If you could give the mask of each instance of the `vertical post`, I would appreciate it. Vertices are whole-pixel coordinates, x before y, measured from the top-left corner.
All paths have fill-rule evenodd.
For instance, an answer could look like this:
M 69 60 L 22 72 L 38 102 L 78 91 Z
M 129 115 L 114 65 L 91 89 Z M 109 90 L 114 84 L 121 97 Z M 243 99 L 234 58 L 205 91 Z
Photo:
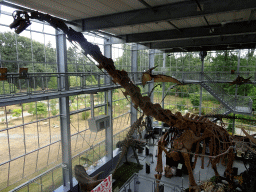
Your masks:
M 155 50 L 151 50 L 153 49 L 149 50 L 149 68 L 155 67 L 154 66 L 154 62 Z M 153 89 L 154 85 L 154 82 L 150 82 L 148 88 L 148 89 L 149 95 L 150 93 Z M 150 97 L 150 98 L 153 103 L 153 91 Z
M 162 108 L 164 108 L 164 99 L 163 99 L 165 95 L 165 82 L 163 82 L 162 85 Z M 167 68 L 166 67 L 166 64 L 165 66 L 166 62 L 166 53 L 163 53 L 163 69 Z
M 107 113 L 110 117 L 110 126 L 109 128 L 105 130 L 105 139 L 106 153 L 108 158 L 113 159 L 113 122 L 112 105 L 112 90 L 108 90 L 105 94 L 105 100 L 107 104 L 108 107 L 106 107 L 106 115 Z M 104 56 L 111 58 L 112 56 L 112 48 L 111 39 L 106 40 L 105 38 L 104 43 Z M 111 78 L 106 78 L 106 83 L 108 84 L 112 84 L 112 82 Z
M 91 106 L 91 118 L 94 118 L 94 95 L 92 94 L 90 94 L 90 100 L 91 104 L 90 102 Z
M 164 103 L 165 89 L 165 82 L 163 82 L 162 85 L 162 108 L 164 108 Z M 166 57 L 166 53 L 163 53 L 163 69 L 165 69 Z M 163 122 L 162 124 L 162 129 L 163 127 Z
M 68 191 L 69 189 L 73 187 L 72 174 L 71 142 L 70 125 L 70 119 L 69 102 L 69 98 L 68 96 L 66 97 L 60 97 L 59 100 L 60 116 L 61 134 L 62 156 L 62 165 L 63 179 L 64 191 Z M 57 60 L 58 72 L 61 73 L 65 73 L 68 71 L 67 68 L 67 62 L 66 41 L 66 36 L 60 31 L 56 30 L 56 42 L 57 56 Z M 58 83 L 58 87 L 62 90 L 69 90 L 68 76 L 64 74 L 62 74 Z
M 239 75 L 240 65 L 240 50 L 239 48 L 238 55 L 238 59 L 237 68 L 237 72 Z M 237 97 L 238 85 L 236 85 L 235 92 L 235 107 L 234 105 L 235 109 L 238 103 L 237 100 L 238 98 Z M 235 131 L 235 114 L 233 111 L 234 115 L 233 124 L 232 131 L 232 135 L 234 135 Z
M 206 57 L 207 53 L 206 51 L 202 51 L 199 53 L 201 60 L 202 63 L 201 68 L 201 74 L 200 79 L 202 83 L 203 80 L 204 65 L 204 58 Z M 200 83 L 200 97 L 199 112 L 199 116 L 201 116 L 202 112 L 202 86 Z
M 133 75 L 134 79 L 134 83 L 138 82 L 137 81 L 137 64 L 138 54 L 137 49 L 138 51 L 138 44 L 132 44 L 131 57 L 131 71 Z M 133 103 L 131 101 L 131 126 L 137 119 L 137 110 L 133 107 Z

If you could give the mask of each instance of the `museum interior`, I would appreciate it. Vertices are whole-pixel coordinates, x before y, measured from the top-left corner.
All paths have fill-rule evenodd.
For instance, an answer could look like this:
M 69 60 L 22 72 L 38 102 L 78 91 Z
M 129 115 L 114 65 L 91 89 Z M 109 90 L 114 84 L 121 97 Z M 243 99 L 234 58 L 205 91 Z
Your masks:
M 256 0 L 74 0 L 0 0 L 0 192 L 15 191 L 96 192 L 169 192 L 192 191 L 217 192 L 256 191 L 256 73 Z

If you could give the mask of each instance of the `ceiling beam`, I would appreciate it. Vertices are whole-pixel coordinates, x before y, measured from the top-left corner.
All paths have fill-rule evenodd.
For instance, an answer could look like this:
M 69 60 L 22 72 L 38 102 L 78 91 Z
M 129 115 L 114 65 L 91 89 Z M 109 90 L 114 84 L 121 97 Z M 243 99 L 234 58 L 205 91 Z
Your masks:
M 196 39 L 177 40 L 169 41 L 156 42 L 144 44 L 146 46 L 150 48 L 151 49 L 168 49 L 173 48 L 171 49 L 178 48 L 185 48 L 185 49 L 189 47 L 197 47 L 201 48 L 209 46 L 215 46 L 219 45 L 223 46 L 224 45 L 230 47 L 234 46 L 239 47 L 239 45 L 246 44 L 256 44 L 256 35 L 252 34 L 250 35 L 245 35 L 227 36 L 211 37 Z
M 83 31 L 95 30 L 109 28 L 146 23 L 164 21 L 191 17 L 206 16 L 208 15 L 232 11 L 248 9 L 252 9 L 256 8 L 256 1 L 254 0 L 202 0 L 199 2 L 202 7 L 202 11 L 198 10 L 198 7 L 196 3 L 192 1 L 184 1 L 176 3 L 153 7 L 154 12 L 148 8 L 119 13 L 106 15 L 102 16 L 87 18 L 88 19 L 77 20 L 77 22 L 82 22 L 83 27 Z
M 226 50 L 243 49 L 254 49 L 256 48 L 255 44 L 250 44 L 251 43 L 247 44 L 243 44 L 235 46 L 220 45 L 216 45 L 200 47 L 192 47 L 182 48 L 178 48 L 168 49 L 164 50 L 165 53 L 178 52 L 192 52 L 203 51 L 222 50 Z
M 217 36 L 224 35 L 222 36 L 229 35 L 230 36 L 240 34 L 256 34 L 256 21 L 252 21 L 248 24 L 247 20 L 246 22 L 242 22 L 228 23 L 224 25 L 212 25 L 211 27 L 214 31 L 215 32 L 211 32 L 209 28 L 205 26 L 201 27 L 187 28 L 183 28 L 181 33 L 176 30 L 171 30 L 159 31 L 143 33 L 138 33 L 121 36 L 124 40 L 125 38 L 127 43 L 134 42 L 134 43 L 147 42 L 161 41 L 179 39 L 190 39 L 206 37 Z

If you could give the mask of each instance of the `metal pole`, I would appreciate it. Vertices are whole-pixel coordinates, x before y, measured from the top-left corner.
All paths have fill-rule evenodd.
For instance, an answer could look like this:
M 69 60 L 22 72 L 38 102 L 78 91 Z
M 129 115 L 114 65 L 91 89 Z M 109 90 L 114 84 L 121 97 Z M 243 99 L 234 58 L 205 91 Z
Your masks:
M 63 180 L 64 190 L 67 191 L 71 189 L 73 187 L 72 174 L 71 142 L 70 125 L 70 120 L 69 101 L 69 97 L 67 96 L 65 97 L 60 97 L 59 100 L 60 116 L 61 134 L 62 156 L 62 164 Z M 57 56 L 57 60 L 58 72 L 60 73 L 64 73 L 68 72 L 67 67 L 67 61 L 66 40 L 66 35 L 64 34 L 60 31 L 56 30 L 56 42 Z M 58 86 L 61 90 L 68 90 L 69 88 L 68 77 L 64 75 L 60 77 L 60 80 Z
M 106 115 L 107 113 L 110 117 L 110 126 L 109 128 L 105 130 L 105 142 L 107 158 L 111 159 L 112 161 L 113 157 L 113 121 L 112 104 L 112 90 L 108 90 L 105 94 L 105 100 L 107 103 L 107 108 L 105 109 Z M 112 58 L 112 48 L 111 39 L 107 40 L 105 38 L 104 43 L 104 55 L 109 58 Z M 112 84 L 112 82 L 111 78 L 106 78 L 106 82 L 109 84 Z M 112 167 L 113 169 L 113 164 Z
M 154 66 L 154 62 L 155 50 L 149 50 L 149 68 L 155 67 Z M 154 86 L 154 82 L 150 82 L 149 85 L 148 89 L 149 93 L 151 92 Z M 150 98 L 153 103 L 153 92 L 150 97 Z
M 207 51 L 205 55 L 204 56 L 205 51 L 201 51 L 200 53 L 201 63 L 202 61 L 201 70 L 201 74 L 200 78 L 201 82 L 203 81 L 203 77 L 204 67 L 204 59 L 207 53 Z M 201 116 L 202 112 L 202 85 L 200 85 L 200 97 L 199 112 L 199 116 Z
M 162 85 L 162 108 L 164 108 L 164 103 L 165 89 L 165 82 L 163 82 Z M 163 53 L 163 69 L 167 68 L 166 67 L 166 53 Z M 163 122 L 162 124 L 162 129 L 163 127 Z
M 94 116 L 94 95 L 92 94 L 90 94 L 90 98 L 91 110 L 91 118 L 95 117 Z
M 138 52 L 138 44 L 132 44 L 131 57 L 131 72 L 133 73 L 135 84 L 137 81 L 137 76 L 136 71 L 137 73 L 137 68 Z M 137 110 L 133 107 L 133 103 L 131 101 L 131 126 L 137 119 Z M 136 134 L 138 133 L 133 133 Z
M 237 72 L 239 75 L 240 65 L 240 50 L 239 48 L 238 55 L 238 59 L 237 68 Z M 234 115 L 233 124 L 232 131 L 232 135 L 234 135 L 235 131 L 235 112 Z M 237 97 L 238 85 L 236 85 L 235 92 L 235 99 L 237 99 Z M 237 101 L 235 101 L 235 109 L 237 105 Z

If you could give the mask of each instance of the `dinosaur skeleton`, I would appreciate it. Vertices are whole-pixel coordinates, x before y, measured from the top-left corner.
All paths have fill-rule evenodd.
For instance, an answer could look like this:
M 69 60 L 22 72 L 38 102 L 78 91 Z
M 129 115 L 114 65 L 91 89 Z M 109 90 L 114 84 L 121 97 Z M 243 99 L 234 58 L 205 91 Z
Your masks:
M 123 148 L 121 149 L 128 148 L 124 150 L 127 152 L 124 154 L 126 158 L 126 162 L 128 162 L 127 158 L 128 152 L 129 147 L 131 147 L 134 153 L 134 155 L 138 164 L 140 165 L 140 164 L 137 153 L 136 154 L 136 149 L 144 150 L 143 149 L 144 146 L 145 148 L 146 142 L 131 138 L 127 142 L 125 138 L 123 141 L 120 141 L 115 145 L 119 148 Z M 122 155 L 119 157 L 121 158 L 124 156 Z
M 205 141 L 208 137 L 210 140 L 210 150 L 211 155 L 218 155 L 222 153 L 231 146 L 230 138 L 228 132 L 221 127 L 213 123 L 206 119 L 199 118 L 198 116 L 186 114 L 184 117 L 179 113 L 174 114 L 169 110 L 163 109 L 159 103 L 153 104 L 148 96 L 142 96 L 140 88 L 133 84 L 126 71 L 120 71 L 115 68 L 113 60 L 104 56 L 101 52 L 99 47 L 88 42 L 81 32 L 77 32 L 68 26 L 61 20 L 48 15 L 35 11 L 31 12 L 17 12 L 14 16 L 14 22 L 9 26 L 12 28 L 18 33 L 22 32 L 30 24 L 29 19 L 36 19 L 42 21 L 46 21 L 56 29 L 62 30 L 67 36 L 70 41 L 74 41 L 78 43 L 84 51 L 86 55 L 89 54 L 93 59 L 99 63 L 98 68 L 101 69 L 105 69 L 108 74 L 112 77 L 114 83 L 120 84 L 125 90 L 125 94 L 130 96 L 131 99 L 135 106 L 141 108 L 145 115 L 154 117 L 156 120 L 161 121 L 167 124 L 171 127 L 175 127 L 177 129 L 183 130 L 182 136 L 174 140 L 174 149 L 180 150 L 185 160 L 185 164 L 188 170 L 191 189 L 196 185 L 189 160 L 189 155 L 188 153 L 191 149 L 194 143 L 196 146 L 196 152 L 198 152 L 199 145 L 199 141 L 204 141 L 204 147 L 203 151 L 205 151 Z M 166 152 L 164 146 L 167 142 L 165 140 L 168 134 L 166 134 L 158 141 L 158 158 L 156 170 L 158 173 L 155 177 L 159 180 L 161 179 L 163 170 L 162 165 L 162 151 L 174 158 L 177 156 L 175 152 L 170 153 Z M 230 161 L 227 166 L 227 172 L 232 173 L 233 154 L 232 149 L 227 152 Z M 220 160 L 220 156 L 211 159 L 212 167 L 217 175 L 216 163 Z M 136 126 L 132 126 L 129 134 L 130 136 Z M 124 153 L 124 149 L 122 153 Z
M 102 182 L 105 179 L 100 179 L 98 180 L 99 175 L 100 175 L 104 172 L 101 172 L 96 175 L 92 177 L 89 176 L 86 172 L 86 171 L 83 166 L 79 165 L 76 165 L 74 169 L 75 171 L 75 177 L 77 180 L 80 186 L 81 191 L 84 192 L 90 191 L 95 188 L 98 184 Z
M 133 123 L 130 129 L 127 134 L 125 139 L 119 143 L 119 145 L 122 145 L 122 152 L 120 156 L 116 166 L 112 174 L 114 176 L 115 173 L 118 167 L 121 162 L 123 157 L 126 156 L 126 162 L 127 160 L 127 153 L 130 146 L 132 147 L 134 154 L 138 164 L 140 164 L 138 158 L 137 154 L 135 150 L 135 146 L 139 146 L 143 145 L 142 141 L 136 140 L 132 137 L 136 130 L 142 125 L 142 121 L 144 116 L 144 113 L 140 118 Z M 118 143 L 116 144 L 118 145 Z

